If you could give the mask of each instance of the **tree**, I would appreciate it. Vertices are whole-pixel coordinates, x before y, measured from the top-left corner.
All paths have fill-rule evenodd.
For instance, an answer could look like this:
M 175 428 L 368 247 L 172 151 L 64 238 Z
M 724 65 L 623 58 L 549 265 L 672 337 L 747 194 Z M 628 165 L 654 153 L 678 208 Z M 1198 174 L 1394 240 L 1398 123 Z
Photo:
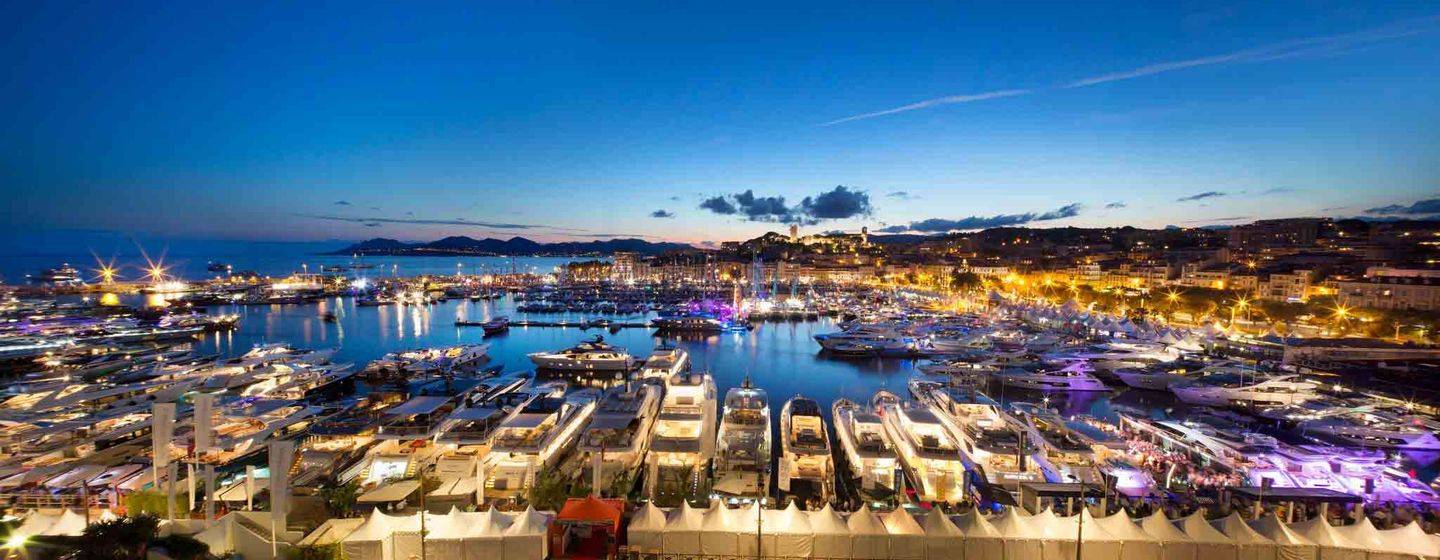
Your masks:
M 166 505 L 166 497 L 164 493 L 151 490 L 145 490 L 132 493 L 125 497 L 126 512 L 130 515 L 147 514 L 158 517 L 169 515 Z M 188 493 L 177 493 L 173 510 L 178 514 L 184 512 L 188 502 Z
M 148 514 L 139 514 L 95 523 L 88 526 L 83 532 L 79 540 L 78 560 L 145 560 L 148 545 L 156 537 L 160 520 L 156 516 Z
M 358 480 L 352 480 L 342 484 L 326 485 L 320 489 L 320 493 L 325 503 L 326 508 L 334 517 L 350 517 L 358 500 L 360 493 L 360 486 Z
M 962 291 L 971 291 L 982 285 L 983 281 L 979 275 L 971 272 L 954 269 L 951 274 L 950 283 L 952 288 Z
M 174 534 L 153 541 L 152 546 L 166 551 L 168 557 L 177 560 L 205 560 L 209 555 L 209 546 L 193 537 L 185 535 Z

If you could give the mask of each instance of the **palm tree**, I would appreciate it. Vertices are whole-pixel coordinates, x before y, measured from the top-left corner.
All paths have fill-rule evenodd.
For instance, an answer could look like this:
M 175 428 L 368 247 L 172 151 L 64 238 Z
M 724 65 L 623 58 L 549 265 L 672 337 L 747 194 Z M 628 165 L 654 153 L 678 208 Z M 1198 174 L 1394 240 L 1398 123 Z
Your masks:
M 85 529 L 80 538 L 77 560 L 145 560 L 148 545 L 158 534 L 159 518 L 148 513 L 135 516 L 124 517 L 92 524 Z

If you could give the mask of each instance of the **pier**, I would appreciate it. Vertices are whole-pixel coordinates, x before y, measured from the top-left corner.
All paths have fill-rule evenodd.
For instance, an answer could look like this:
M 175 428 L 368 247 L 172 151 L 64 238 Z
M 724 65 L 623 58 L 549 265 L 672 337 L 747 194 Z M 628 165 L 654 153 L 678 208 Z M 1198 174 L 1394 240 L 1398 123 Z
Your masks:
M 539 321 L 521 320 L 508 323 L 510 328 L 538 327 L 559 328 L 576 328 L 587 329 L 592 328 L 611 329 L 634 328 L 652 328 L 647 322 L 592 321 L 581 320 L 577 321 Z M 481 327 L 487 322 L 483 321 L 456 320 L 454 324 L 458 327 Z

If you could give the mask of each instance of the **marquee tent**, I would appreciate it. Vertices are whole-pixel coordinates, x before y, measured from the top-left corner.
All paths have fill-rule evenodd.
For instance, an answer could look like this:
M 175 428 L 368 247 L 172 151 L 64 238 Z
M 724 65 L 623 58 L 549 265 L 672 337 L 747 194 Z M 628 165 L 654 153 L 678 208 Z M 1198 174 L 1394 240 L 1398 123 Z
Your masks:
M 973 559 L 996 559 L 1004 557 L 1005 543 L 1000 533 L 987 518 L 976 511 L 972 510 L 964 514 L 951 519 L 964 536 L 964 558 Z
M 701 554 L 701 536 L 704 511 L 693 508 L 686 502 L 671 512 L 667 521 L 663 532 L 660 536 L 661 550 L 667 555 L 695 556 Z
M 662 550 L 661 541 L 666 528 L 667 521 L 664 512 L 651 502 L 647 502 L 631 519 L 627 528 L 627 544 L 631 549 L 646 552 L 653 551 L 657 553 Z
M 1231 540 L 1236 546 L 1238 560 L 1275 560 L 1276 554 L 1276 545 L 1274 541 L 1260 534 L 1250 527 L 1238 512 L 1232 512 L 1230 516 L 1220 519 L 1214 520 L 1211 524 Z
M 1140 527 L 1161 545 L 1161 560 L 1197 560 L 1197 544 L 1182 531 L 1177 528 L 1161 511 L 1157 510 L 1149 516 L 1140 521 Z
M 1392 542 L 1393 535 L 1389 535 L 1375 528 L 1368 517 L 1362 517 L 1359 522 L 1346 526 L 1336 527 L 1336 530 L 1359 548 L 1367 550 L 1367 560 L 1391 560 L 1412 559 L 1416 557 L 1403 542 Z
M 813 555 L 814 537 L 809 518 L 792 500 L 784 510 L 764 510 L 762 551 L 764 557 L 808 558 Z
M 1417 556 L 1429 559 L 1440 557 L 1440 548 L 1433 539 L 1418 526 L 1417 522 L 1411 522 L 1401 527 L 1392 529 L 1378 531 L 1385 542 L 1400 546 L 1405 550 Z
M 814 536 L 813 545 L 813 556 L 821 558 L 850 558 L 852 553 L 851 540 L 851 535 L 845 520 L 834 511 L 827 503 L 820 511 L 807 512 L 812 532 Z
M 1092 522 L 1097 526 L 1122 543 L 1119 560 L 1156 560 L 1163 557 L 1162 549 L 1159 541 L 1147 533 L 1126 515 L 1122 512 L 1102 517 L 1093 517 L 1086 508 L 1083 512 L 1087 528 Z
M 1196 544 L 1197 558 L 1204 560 L 1239 560 L 1237 546 L 1224 534 L 1208 523 L 1200 512 L 1196 512 L 1182 519 L 1174 521 L 1175 526 L 1184 532 Z
M 1365 560 L 1368 556 L 1367 552 L 1357 544 L 1353 542 L 1344 534 L 1329 524 L 1324 517 L 1316 517 L 1305 521 L 1288 525 L 1290 529 L 1319 547 L 1317 560 Z
M 503 531 L 502 541 L 505 560 L 538 560 L 547 557 L 547 541 L 546 536 L 550 517 L 527 506 L 526 510 L 514 515 L 508 528 Z
M 1317 560 L 1318 548 L 1316 544 L 1300 534 L 1293 528 L 1280 521 L 1278 517 L 1272 514 L 1249 522 L 1250 527 L 1260 534 L 1273 541 L 1276 545 L 1275 556 L 1278 560 Z
M 922 527 L 925 533 L 925 560 L 963 560 L 965 547 L 963 532 L 938 508 L 932 508 L 923 518 Z
M 889 550 L 888 557 L 897 560 L 925 560 L 926 540 L 925 532 L 912 516 L 902 508 L 897 508 L 882 516 L 881 520 L 889 536 Z
M 890 557 L 889 552 L 889 537 L 885 526 L 881 520 L 870 510 L 866 504 L 862 504 L 860 509 L 850 514 L 847 521 L 847 525 L 851 538 L 851 558 L 858 560 L 883 560 Z

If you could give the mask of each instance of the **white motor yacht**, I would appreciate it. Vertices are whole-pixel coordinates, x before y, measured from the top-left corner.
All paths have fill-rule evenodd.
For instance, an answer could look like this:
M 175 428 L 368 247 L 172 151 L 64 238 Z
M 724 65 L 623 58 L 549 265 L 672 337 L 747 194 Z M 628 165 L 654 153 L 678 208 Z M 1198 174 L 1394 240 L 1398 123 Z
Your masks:
M 864 350 L 870 353 L 887 354 L 907 354 L 917 351 L 919 346 L 916 338 L 903 329 L 887 325 L 861 325 L 840 332 L 814 335 L 815 339 L 822 349 L 844 353 L 859 353 L 858 350 Z
M 753 387 L 747 377 L 741 387 L 729 389 L 725 397 L 722 418 L 717 438 L 713 489 L 720 494 L 748 498 L 760 498 L 767 495 L 770 478 L 771 440 L 771 421 L 768 394 L 763 390 Z
M 688 352 L 681 348 L 675 347 L 663 347 L 655 350 L 642 366 L 638 376 L 643 379 L 654 378 L 664 381 L 675 375 L 684 373 L 689 371 L 691 366 Z
M 1146 390 L 1169 391 L 1172 384 L 1195 379 L 1204 375 L 1236 370 L 1236 366 L 1228 362 L 1213 364 L 1198 361 L 1178 360 L 1177 361 L 1163 362 L 1136 368 L 1122 368 L 1113 370 L 1114 375 L 1129 387 Z
M 922 500 L 951 503 L 964 501 L 966 467 L 960 456 L 960 444 L 930 406 L 913 401 L 903 402 L 890 392 L 880 391 L 873 399 L 874 410 L 882 417 L 889 441 L 893 442 L 897 456 L 913 484 L 917 497 Z
M 1180 400 L 1189 404 L 1212 406 L 1260 406 L 1298 404 L 1317 397 L 1318 384 L 1293 375 L 1270 376 L 1263 374 L 1242 375 L 1229 373 L 1203 376 L 1193 380 L 1171 385 L 1171 390 Z
M 1346 446 L 1387 449 L 1424 450 L 1440 450 L 1440 441 L 1432 430 L 1417 419 L 1408 419 L 1383 411 L 1370 409 L 1366 406 L 1337 411 L 1332 414 L 1299 423 L 1299 429 L 1305 434 Z
M 822 502 L 828 502 L 834 495 L 834 478 L 835 472 L 830 439 L 818 403 L 812 399 L 797 395 L 783 405 L 780 423 L 782 453 L 780 459 L 777 484 L 781 491 L 817 498 Z M 797 487 L 797 480 L 809 490 Z
M 712 376 L 707 373 L 680 373 L 669 377 L 665 383 L 665 392 L 655 427 L 651 434 L 650 449 L 647 456 L 646 493 L 651 499 L 669 503 L 691 494 L 698 489 L 714 455 L 716 440 L 717 392 Z
M 528 355 L 529 359 L 542 369 L 570 371 L 625 371 L 630 369 L 635 360 L 622 348 L 605 343 L 602 336 L 598 335 L 591 340 L 581 343 L 574 347 L 556 352 L 536 352 Z
M 1021 428 L 1018 422 L 1002 411 L 998 403 L 974 388 L 953 387 L 913 378 L 909 388 L 916 399 L 931 406 L 940 420 L 952 433 L 961 446 L 962 456 L 972 468 L 980 471 L 988 483 L 1012 488 L 1023 482 L 1043 482 L 1044 476 L 1037 464 L 1021 458 L 1031 456 L 1038 450 L 1034 441 L 1022 441 Z
M 533 486 L 540 473 L 554 466 L 575 441 L 584 426 L 593 414 L 601 394 L 596 389 L 581 389 L 570 393 L 562 398 L 550 397 L 535 399 L 504 423 L 491 441 L 491 448 L 484 458 L 485 492 L 486 497 L 513 497 Z
M 637 472 L 649 448 L 650 438 L 660 409 L 662 385 L 650 383 L 628 383 L 611 388 L 605 392 L 588 424 L 580 435 L 577 449 L 582 455 L 582 469 L 588 471 L 588 480 L 605 495 L 624 496 L 628 493 L 635 480 Z
M 1092 392 L 1109 390 L 1103 382 L 1090 373 L 1090 367 L 1085 361 L 1071 363 L 1060 369 L 1045 369 L 1041 368 L 1029 369 L 1014 368 L 1004 370 L 992 376 L 1008 387 L 1037 391 Z
M 898 490 L 896 483 L 896 470 L 899 465 L 895 447 L 886 431 L 884 420 L 879 414 L 867 410 L 857 403 L 841 398 L 832 405 L 832 416 L 837 440 L 846 460 L 846 476 L 858 482 L 859 491 L 873 497 L 888 497 Z

